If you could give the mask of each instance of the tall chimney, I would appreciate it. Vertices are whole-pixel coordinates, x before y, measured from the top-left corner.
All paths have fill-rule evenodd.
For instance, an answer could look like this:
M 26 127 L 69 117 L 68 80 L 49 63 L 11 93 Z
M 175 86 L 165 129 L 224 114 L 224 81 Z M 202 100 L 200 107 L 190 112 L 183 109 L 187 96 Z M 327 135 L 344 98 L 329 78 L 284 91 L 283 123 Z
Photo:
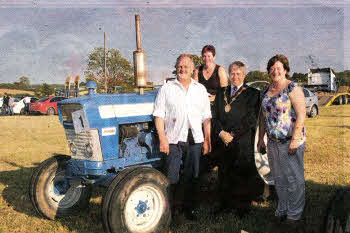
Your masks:
M 133 52 L 134 71 L 135 81 L 135 86 L 139 88 L 140 95 L 141 94 L 143 94 L 143 89 L 146 85 L 147 74 L 146 63 L 146 55 L 144 50 L 142 50 L 141 45 L 141 34 L 140 21 L 140 17 L 139 15 L 135 15 L 135 19 L 136 39 L 136 48 L 137 50 Z

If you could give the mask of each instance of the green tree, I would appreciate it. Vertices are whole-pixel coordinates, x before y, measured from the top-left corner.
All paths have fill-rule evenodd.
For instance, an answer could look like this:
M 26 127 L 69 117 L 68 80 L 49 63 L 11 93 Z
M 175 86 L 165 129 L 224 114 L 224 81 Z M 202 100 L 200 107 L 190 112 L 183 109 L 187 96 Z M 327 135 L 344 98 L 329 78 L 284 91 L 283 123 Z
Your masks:
M 199 66 L 204 64 L 204 62 L 201 56 L 195 55 L 196 54 L 191 54 L 191 58 L 192 58 L 195 65 L 195 67 Z
M 307 84 L 308 80 L 308 74 L 294 72 L 291 78 L 290 79 L 295 82 Z
M 271 80 L 269 76 L 268 76 L 266 72 L 261 72 L 263 71 L 254 70 L 256 71 L 252 71 L 248 72 L 248 73 L 245 79 L 246 82 L 259 81 L 266 81 L 271 82 Z
M 344 70 L 344 72 L 335 72 L 335 77 L 336 75 L 337 81 L 339 86 L 350 86 L 350 70 Z
M 194 54 L 190 54 L 191 57 L 195 65 L 195 67 L 199 66 L 204 64 L 204 63 L 201 56 L 196 55 Z M 172 74 L 176 75 L 176 70 L 177 69 L 173 70 Z
M 30 81 L 28 77 L 24 76 L 23 76 L 19 78 L 19 84 L 24 87 L 27 88 L 31 87 L 30 86 Z
M 54 92 L 54 88 L 48 84 L 46 83 L 45 83 L 41 85 L 36 88 L 34 92 L 35 92 L 35 96 L 42 97 L 52 95 Z
M 116 49 L 112 48 L 107 51 L 106 56 L 106 60 L 108 83 L 108 87 L 118 86 L 122 86 L 126 88 L 131 88 L 134 84 L 134 77 L 133 68 L 129 61 L 121 56 L 120 51 Z M 93 80 L 97 82 L 99 88 L 104 89 L 104 47 L 97 47 L 89 54 L 88 64 L 87 68 L 84 73 L 86 77 L 86 82 Z
M 25 87 L 22 83 L 18 82 L 13 82 L 11 90 L 12 89 L 17 89 L 18 90 L 25 89 Z

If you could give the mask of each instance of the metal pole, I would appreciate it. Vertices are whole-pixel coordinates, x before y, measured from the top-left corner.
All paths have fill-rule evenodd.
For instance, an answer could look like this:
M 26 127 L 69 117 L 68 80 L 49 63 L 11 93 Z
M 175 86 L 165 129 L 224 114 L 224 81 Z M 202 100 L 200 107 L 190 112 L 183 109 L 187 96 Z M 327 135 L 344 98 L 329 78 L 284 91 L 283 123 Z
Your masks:
M 141 34 L 140 17 L 139 15 L 135 15 L 135 21 L 136 41 L 136 52 L 135 50 L 133 54 L 134 64 L 134 72 L 136 88 L 137 86 L 139 89 L 139 93 L 143 95 L 145 84 L 146 86 L 146 77 L 147 75 L 145 61 L 145 52 L 141 47 Z
M 142 50 L 141 47 L 141 36 L 140 21 L 140 15 L 135 15 L 135 19 L 136 35 L 136 45 L 137 51 L 141 51 Z
M 106 68 L 107 70 L 106 61 L 106 34 L 104 31 L 104 79 L 105 77 L 104 82 L 105 80 L 104 84 L 105 88 L 105 93 L 107 93 L 107 81 Z

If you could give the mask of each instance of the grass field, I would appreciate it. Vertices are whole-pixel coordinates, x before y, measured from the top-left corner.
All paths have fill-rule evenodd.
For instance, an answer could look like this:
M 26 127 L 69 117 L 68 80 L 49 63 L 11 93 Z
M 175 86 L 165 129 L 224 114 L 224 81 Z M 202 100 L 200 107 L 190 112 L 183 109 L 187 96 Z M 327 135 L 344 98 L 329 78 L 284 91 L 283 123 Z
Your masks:
M 33 97 L 34 93 L 33 91 L 20 90 L 10 89 L 1 89 L 0 87 L 0 96 L 4 96 L 5 93 L 7 93 L 11 95 L 23 94 L 24 95 L 32 95 Z
M 0 232 L 103 232 L 100 214 L 102 196 L 104 192 L 103 188 L 96 189 L 93 194 L 89 209 L 76 216 L 53 221 L 44 219 L 35 212 L 30 202 L 28 194 L 28 184 L 33 168 L 42 161 L 56 153 L 69 154 L 64 131 L 57 116 L 2 116 L 0 120 L 0 136 L 1 140 L 0 157 Z M 321 227 L 327 204 L 332 195 L 340 186 L 350 186 L 350 105 L 345 106 L 333 106 L 321 109 L 320 115 L 314 119 L 307 119 L 306 123 L 307 131 L 307 146 L 305 154 L 305 167 L 307 198 L 308 205 L 305 211 L 305 224 L 302 232 L 317 233 L 321 232 Z M 171 232 L 225 232 L 229 233 L 238 232 L 242 229 L 248 232 L 266 232 L 275 233 L 280 231 L 271 229 L 271 224 L 276 221 L 273 215 L 275 204 L 271 202 L 254 205 L 251 215 L 240 220 L 233 214 L 225 214 L 218 216 L 211 215 L 207 205 L 202 205 L 199 222 L 184 221 L 181 225 L 172 224 Z

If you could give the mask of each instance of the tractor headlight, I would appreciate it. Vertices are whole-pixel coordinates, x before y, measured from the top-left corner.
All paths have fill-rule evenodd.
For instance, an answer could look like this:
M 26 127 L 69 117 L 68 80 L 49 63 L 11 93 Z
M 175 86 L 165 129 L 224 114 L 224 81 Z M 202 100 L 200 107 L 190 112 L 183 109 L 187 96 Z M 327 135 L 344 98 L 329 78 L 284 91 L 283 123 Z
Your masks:
M 77 152 L 77 148 L 74 143 L 70 143 L 70 149 L 71 153 L 75 155 Z
M 86 152 L 86 156 L 89 157 L 91 157 L 93 154 L 93 150 L 90 144 L 91 143 L 87 144 L 85 148 Z

